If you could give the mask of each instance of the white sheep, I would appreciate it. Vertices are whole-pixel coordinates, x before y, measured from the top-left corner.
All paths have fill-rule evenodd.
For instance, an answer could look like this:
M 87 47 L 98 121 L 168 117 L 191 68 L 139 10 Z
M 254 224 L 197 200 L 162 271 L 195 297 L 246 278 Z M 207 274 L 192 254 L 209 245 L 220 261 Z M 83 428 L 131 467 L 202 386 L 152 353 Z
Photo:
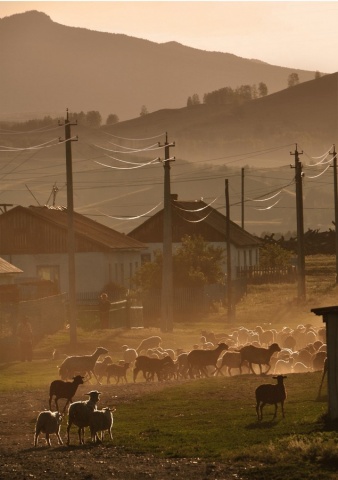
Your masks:
M 97 361 L 100 355 L 103 354 L 108 353 L 107 349 L 103 347 L 98 347 L 92 355 L 72 356 L 66 358 L 62 363 L 59 368 L 59 373 L 62 380 L 72 378 L 75 374 L 88 375 L 88 381 L 90 380 L 93 374 L 98 383 L 100 383 L 97 378 L 94 372 L 94 368 Z
M 131 367 L 133 367 L 135 361 L 138 356 L 138 354 L 136 350 L 127 346 L 128 345 L 124 345 L 122 346 L 123 354 L 123 358 L 126 363 L 129 363 Z
M 58 442 L 61 446 L 63 444 L 62 440 L 60 436 L 60 431 L 62 419 L 62 414 L 57 411 L 56 412 L 48 411 L 43 411 L 38 414 L 35 428 L 34 441 L 34 446 L 37 447 L 38 442 L 38 438 L 41 433 L 45 433 L 48 446 L 51 446 L 50 438 L 50 434 L 57 434 Z
M 271 405 L 275 405 L 275 410 L 273 418 L 274 420 L 277 415 L 278 402 L 281 404 L 282 414 L 284 419 L 284 403 L 287 396 L 284 383 L 283 382 L 286 376 L 282 375 L 278 375 L 273 377 L 273 378 L 277 379 L 277 384 L 263 384 L 256 388 L 255 394 L 256 400 L 256 408 L 257 416 L 259 421 L 263 419 L 263 407 L 267 404 Z
M 278 359 L 275 365 L 274 369 L 274 373 L 275 375 L 280 374 L 284 374 L 291 373 L 293 368 L 293 364 L 294 362 L 293 358 L 288 358 L 290 359 Z
M 113 412 L 117 409 L 113 409 L 106 407 L 101 410 L 97 410 L 93 411 L 90 417 L 90 421 L 89 425 L 91 434 L 91 441 L 96 442 L 103 441 L 104 437 L 104 432 L 107 431 L 111 440 L 113 440 L 112 433 L 111 431 L 113 426 Z M 98 433 L 101 433 L 101 438 L 99 438 Z
M 149 349 L 159 347 L 162 341 L 162 338 L 158 336 L 151 336 L 141 341 L 141 342 L 137 348 L 136 349 L 136 350 L 138 354 L 139 355 L 141 351 L 145 350 L 145 351 Z

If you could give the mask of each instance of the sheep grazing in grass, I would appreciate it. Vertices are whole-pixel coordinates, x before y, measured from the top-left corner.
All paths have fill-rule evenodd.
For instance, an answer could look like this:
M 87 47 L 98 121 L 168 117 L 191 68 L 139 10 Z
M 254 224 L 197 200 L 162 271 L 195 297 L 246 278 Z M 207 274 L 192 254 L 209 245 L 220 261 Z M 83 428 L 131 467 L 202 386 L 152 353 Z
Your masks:
M 160 359 L 158 358 L 152 358 L 145 356 L 140 355 L 135 362 L 135 367 L 133 371 L 133 381 L 136 382 L 137 374 L 138 376 L 139 370 L 143 372 L 144 379 L 147 381 L 154 380 L 155 373 L 157 375 L 158 381 L 162 380 L 162 369 L 168 365 L 174 365 L 174 362 L 170 356 L 166 356 Z
M 271 405 L 275 405 L 275 409 L 273 419 L 276 419 L 277 413 L 278 403 L 281 403 L 282 416 L 285 417 L 284 410 L 284 403 L 287 396 L 284 383 L 284 379 L 288 377 L 281 375 L 273 376 L 273 378 L 278 380 L 276 384 L 264 384 L 257 387 L 255 392 L 256 402 L 256 411 L 259 422 L 263 419 L 263 407 L 267 404 Z
M 111 440 L 113 440 L 112 434 L 113 420 L 113 412 L 117 409 L 113 408 L 106 407 L 101 410 L 97 410 L 93 411 L 90 417 L 90 423 L 89 425 L 91 434 L 91 438 L 92 442 L 102 442 L 104 438 L 104 433 L 107 431 Z M 99 438 L 98 433 L 101 433 L 101 438 Z
M 159 347 L 162 341 L 161 337 L 157 336 L 152 336 L 142 340 L 138 347 L 136 349 L 137 354 L 140 355 L 141 351 Z
M 108 353 L 107 349 L 102 347 L 98 347 L 92 355 L 72 356 L 66 358 L 62 363 L 59 368 L 59 374 L 62 380 L 66 380 L 71 378 L 77 374 L 88 375 L 88 381 L 94 376 L 98 384 L 100 384 L 96 375 L 94 371 L 95 365 L 100 355 Z
M 194 370 L 196 370 L 208 377 L 207 366 L 214 366 L 216 369 L 217 361 L 221 353 L 221 352 L 228 349 L 228 345 L 222 342 L 213 350 L 194 350 L 190 351 L 187 357 L 188 369 L 188 373 L 190 378 L 194 378 Z
M 37 418 L 35 429 L 34 440 L 34 446 L 37 447 L 38 442 L 38 438 L 41 433 L 45 433 L 48 446 L 51 446 L 50 437 L 51 434 L 57 434 L 58 442 L 61 446 L 63 444 L 62 440 L 60 436 L 60 430 L 62 419 L 62 414 L 58 412 L 46 411 L 42 411 L 44 412 L 40 412 Z
M 246 345 L 240 349 L 241 357 L 241 365 L 246 361 L 248 362 L 250 371 L 254 374 L 257 374 L 253 369 L 252 364 L 259 364 L 260 373 L 262 376 L 262 365 L 267 365 L 267 369 L 263 374 L 267 374 L 271 367 L 270 362 L 272 355 L 277 352 L 281 351 L 281 349 L 277 343 L 273 343 L 267 348 L 263 348 L 252 345 Z
M 86 394 L 90 398 L 86 401 L 81 401 L 75 402 L 70 404 L 68 412 L 67 437 L 67 446 L 70 442 L 70 429 L 73 424 L 78 427 L 78 435 L 80 444 L 84 444 L 84 428 L 89 427 L 91 414 L 97 409 L 97 405 L 101 392 L 96 391 L 92 391 Z
M 125 383 L 128 383 L 126 374 L 127 370 L 130 367 L 129 363 L 124 363 L 124 365 L 120 365 L 114 364 L 108 365 L 106 370 L 107 380 L 107 384 L 111 383 L 110 382 L 110 378 L 114 376 L 117 385 L 119 383 L 120 379 L 125 381 Z
M 55 396 L 55 403 L 57 411 L 59 411 L 58 400 L 62 398 L 67 400 L 64 406 L 63 413 L 65 413 L 67 405 L 73 402 L 73 397 L 77 390 L 78 386 L 84 383 L 84 377 L 78 375 L 74 377 L 72 382 L 66 382 L 62 380 L 55 380 L 50 384 L 49 397 L 49 407 L 52 411 L 52 407 L 51 405 L 53 396 Z

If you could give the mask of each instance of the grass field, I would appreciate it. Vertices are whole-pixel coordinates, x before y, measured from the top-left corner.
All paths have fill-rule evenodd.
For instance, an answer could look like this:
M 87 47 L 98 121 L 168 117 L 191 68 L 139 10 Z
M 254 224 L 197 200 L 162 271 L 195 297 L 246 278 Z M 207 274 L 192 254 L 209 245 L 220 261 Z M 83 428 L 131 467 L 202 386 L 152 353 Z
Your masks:
M 114 445 L 134 453 L 151 453 L 164 458 L 190 457 L 204 459 L 211 462 L 224 461 L 240 470 L 242 478 L 278 480 L 287 478 L 291 480 L 311 479 L 322 480 L 338 478 L 338 441 L 337 426 L 328 423 L 326 416 L 327 410 L 327 393 L 324 385 L 321 400 L 316 400 L 321 377 L 321 372 L 301 374 L 290 374 L 285 381 L 288 395 L 285 407 L 285 420 L 278 411 L 277 419 L 272 421 L 273 406 L 265 406 L 263 422 L 256 421 L 254 389 L 262 383 L 271 383 L 271 377 L 248 375 L 177 381 L 171 381 L 169 386 L 149 394 L 142 386 L 145 382 L 138 378 L 142 392 L 129 398 L 127 390 L 135 385 L 103 385 L 100 389 L 117 409 L 114 418 Z M 77 333 L 78 344 L 77 353 L 91 353 L 99 345 L 106 347 L 114 360 L 121 359 L 122 345 L 137 346 L 143 337 L 161 334 L 164 348 L 191 348 L 194 343 L 200 343 L 201 330 L 211 330 L 215 332 L 229 332 L 241 325 L 251 328 L 257 325 L 279 329 L 286 325 L 291 327 L 308 323 L 318 327 L 323 325 L 322 319 L 311 312 L 312 308 L 337 304 L 337 288 L 335 282 L 335 257 L 317 256 L 307 260 L 307 299 L 301 302 L 297 301 L 297 285 L 263 285 L 249 288 L 248 295 L 236 308 L 236 321 L 230 325 L 227 321 L 226 312 L 222 309 L 197 322 L 175 324 L 173 333 L 163 333 L 158 329 L 121 329 L 86 332 L 79 329 Z M 44 338 L 35 347 L 33 363 L 14 362 L 0 365 L 0 393 L 40 392 L 45 389 L 48 401 L 48 387 L 52 379 L 58 378 L 57 369 L 60 360 L 51 360 L 51 354 L 54 348 L 65 354 L 73 353 L 69 343 L 69 331 L 65 329 L 56 334 Z

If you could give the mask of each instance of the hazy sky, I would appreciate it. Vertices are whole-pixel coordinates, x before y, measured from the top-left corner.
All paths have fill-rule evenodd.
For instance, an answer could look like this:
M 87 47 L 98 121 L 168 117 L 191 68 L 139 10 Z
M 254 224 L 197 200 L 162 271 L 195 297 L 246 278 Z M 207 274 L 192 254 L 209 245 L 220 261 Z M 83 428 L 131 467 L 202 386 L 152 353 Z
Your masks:
M 255 58 L 275 65 L 308 70 L 318 70 L 325 73 L 338 72 L 338 1 L 325 2 L 319 1 L 228 1 L 117 1 L 29 2 L 6 2 L 0 1 L 0 18 L 29 10 L 42 11 L 49 15 L 53 21 L 66 25 L 114 33 L 120 33 L 157 42 L 176 41 L 185 45 L 204 50 L 227 52 L 246 58 Z

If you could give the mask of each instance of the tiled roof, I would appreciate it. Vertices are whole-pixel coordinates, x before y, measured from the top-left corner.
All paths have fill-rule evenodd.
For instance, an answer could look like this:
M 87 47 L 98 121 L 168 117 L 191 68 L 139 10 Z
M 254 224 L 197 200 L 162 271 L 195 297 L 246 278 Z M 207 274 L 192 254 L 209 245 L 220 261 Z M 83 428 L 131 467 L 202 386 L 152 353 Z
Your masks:
M 0 274 L 13 274 L 22 273 L 24 272 L 20 269 L 11 264 L 2 258 L 0 256 Z

